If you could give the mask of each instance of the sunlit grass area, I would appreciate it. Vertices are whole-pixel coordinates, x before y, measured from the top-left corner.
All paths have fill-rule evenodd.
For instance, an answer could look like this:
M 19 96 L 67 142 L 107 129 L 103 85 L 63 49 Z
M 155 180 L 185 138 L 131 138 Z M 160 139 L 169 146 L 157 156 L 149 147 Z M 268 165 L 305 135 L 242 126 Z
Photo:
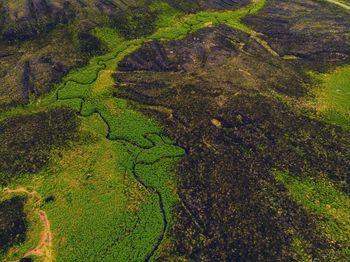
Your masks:
M 322 113 L 327 121 L 338 124 L 346 128 L 350 128 L 350 66 L 344 66 L 346 67 L 341 67 L 330 73 L 324 74 L 316 75 L 316 79 L 320 82 L 319 86 L 316 90 L 316 96 L 317 100 L 316 105 L 318 111 Z
M 329 239 L 341 244 L 339 250 L 339 254 L 334 254 L 335 257 L 347 257 L 350 255 L 350 251 L 348 248 L 350 244 L 350 197 L 335 187 L 334 184 L 325 178 L 297 177 L 292 176 L 286 172 L 276 172 L 275 170 L 274 175 L 277 181 L 283 184 L 287 189 L 291 197 L 299 204 L 304 207 L 309 211 L 320 217 L 322 221 L 319 225 L 321 231 L 325 233 Z M 298 239 L 295 243 L 296 247 L 306 246 L 301 244 L 302 240 Z

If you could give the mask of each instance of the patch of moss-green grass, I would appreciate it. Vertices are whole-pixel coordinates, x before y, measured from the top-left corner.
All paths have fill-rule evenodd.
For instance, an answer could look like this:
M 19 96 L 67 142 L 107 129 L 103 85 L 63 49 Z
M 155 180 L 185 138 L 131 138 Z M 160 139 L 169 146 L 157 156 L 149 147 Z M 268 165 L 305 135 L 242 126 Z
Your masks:
M 62 89 L 58 90 L 58 97 L 59 99 L 84 98 L 88 96 L 90 91 L 91 87 L 90 85 L 86 85 L 73 82 L 69 81 L 64 85 Z
M 115 140 L 121 139 L 133 143 L 135 143 L 142 147 L 152 147 L 153 145 L 152 141 L 151 141 L 145 136 L 150 133 L 160 133 L 161 129 L 159 125 L 153 119 L 146 117 L 140 113 L 134 110 L 128 105 L 126 100 L 120 99 L 115 98 L 106 104 L 106 108 L 99 109 L 99 111 L 102 115 L 110 127 L 110 139 Z M 113 108 L 113 110 L 108 110 L 109 108 Z
M 90 83 L 95 81 L 97 77 L 98 72 L 103 68 L 103 65 L 100 65 L 96 63 L 91 63 L 89 66 L 73 71 L 69 74 L 69 78 L 65 78 L 68 80 L 73 81 L 71 82 L 86 83 Z
M 316 75 L 312 75 L 320 82 L 319 87 L 315 91 L 317 100 L 316 105 L 317 110 L 322 113 L 326 121 L 342 126 L 346 128 L 350 128 L 350 83 L 349 79 L 350 75 L 350 66 L 348 65 L 337 69 L 330 73 Z
M 330 182 L 325 178 L 310 178 L 312 177 L 299 178 L 291 176 L 286 172 L 273 172 L 276 180 L 284 185 L 293 199 L 308 210 L 313 213 L 324 219 L 319 226 L 329 239 L 337 243 L 340 247 L 340 251 L 339 255 L 346 257 L 350 254 L 348 248 L 350 244 L 350 200 L 349 196 L 340 191 Z
M 176 197 L 175 190 L 173 182 L 175 178 L 174 161 L 180 159 L 173 157 L 174 158 L 168 157 L 169 158 L 164 158 L 156 162 L 151 164 L 143 163 L 139 163 L 136 170 L 137 174 L 145 183 L 151 187 L 156 188 L 161 194 L 164 202 L 164 206 L 166 214 L 168 219 L 171 220 L 171 216 L 172 206 L 176 203 L 177 199 Z M 168 174 L 168 176 L 164 176 L 164 174 Z
M 178 201 L 178 198 L 176 192 L 176 187 L 173 181 L 176 179 L 175 175 L 176 173 L 174 163 L 181 158 L 176 158 L 176 152 L 174 157 L 161 158 L 160 160 L 151 164 L 145 162 L 137 164 L 135 171 L 138 176 L 149 186 L 156 189 L 161 195 L 162 199 L 163 206 L 167 221 L 167 228 L 171 228 L 173 221 L 172 216 L 172 212 L 175 205 Z M 162 251 L 162 245 L 156 251 L 155 258 Z M 163 241 L 171 240 L 167 238 L 167 232 L 166 230 Z M 177 152 L 177 155 L 183 155 L 183 152 Z M 169 152 L 166 153 L 169 155 Z M 167 174 L 166 176 L 163 174 Z M 150 249 L 148 246 L 148 250 Z
M 65 153 L 59 162 L 60 170 L 52 170 L 55 175 L 44 177 L 40 191 L 45 195 L 51 195 L 55 196 L 55 201 L 47 204 L 44 207 L 50 219 L 54 242 L 54 250 L 58 261 L 124 261 L 128 255 L 133 256 L 134 261 L 142 259 L 145 255 L 145 247 L 152 245 L 158 236 L 156 224 L 148 226 L 152 219 L 157 217 L 158 211 L 157 200 L 143 188 L 139 186 L 132 176 L 127 173 L 118 162 L 123 160 L 123 152 L 116 153 L 115 149 L 120 150 L 119 146 L 110 141 L 101 138 L 98 142 L 85 145 L 77 146 L 74 150 Z M 137 236 L 147 236 L 150 240 L 139 238 Z M 130 250 L 135 250 L 134 255 Z
M 173 168 L 177 158 L 183 154 L 182 150 L 171 144 L 172 141 L 156 134 L 148 134 L 148 129 L 143 129 L 140 135 L 150 142 L 150 149 L 143 149 L 124 140 L 112 141 L 104 138 L 109 129 L 98 113 L 82 118 L 81 139 L 74 147 L 64 150 L 57 154 L 50 166 L 36 176 L 35 180 L 24 177 L 15 183 L 34 188 L 45 198 L 49 198 L 54 200 L 43 204 L 42 208 L 46 211 L 50 222 L 53 240 L 53 252 L 58 261 L 92 260 L 97 261 L 124 261 L 130 259 L 134 261 L 143 260 L 157 242 L 163 229 L 163 218 L 160 211 L 159 200 L 152 190 L 144 188 L 134 177 L 132 166 L 137 161 L 142 161 L 151 169 L 140 168 L 144 181 L 164 194 L 164 203 L 170 220 L 172 204 L 176 198 L 175 193 L 174 177 L 169 172 Z M 12 256 L 16 258 L 33 247 L 25 246 L 18 252 Z M 123 110 L 131 110 L 124 100 L 116 109 Z M 127 117 L 118 119 L 121 126 L 128 126 Z M 156 177 L 165 183 L 151 183 Z M 152 162 L 156 161 L 153 154 L 161 160 L 153 166 Z M 151 149 L 151 154 L 145 152 Z M 127 116 L 134 117 L 132 113 Z
M 300 256 L 300 260 L 304 262 L 310 262 L 312 261 L 312 257 L 309 255 L 305 249 L 306 245 L 307 247 L 309 243 L 305 240 L 303 238 L 297 237 L 293 239 L 292 245 L 297 254 Z
M 88 260 L 101 261 L 121 261 L 130 260 L 134 261 L 143 260 L 156 243 L 163 228 L 161 213 L 157 196 L 137 182 L 133 176 L 132 167 L 136 160 L 135 156 L 140 154 L 141 149 L 136 146 L 120 141 L 110 141 L 105 138 L 106 126 L 98 114 L 83 119 L 83 129 L 96 135 L 95 141 L 78 144 L 72 149 L 64 152 L 62 157 L 56 159 L 57 163 L 52 165 L 52 169 L 46 170 L 49 175 L 44 175 L 38 190 L 43 196 L 54 196 L 54 201 L 43 205 L 49 217 L 53 233 L 54 249 L 58 261 Z M 168 174 L 176 159 L 170 158 L 166 164 L 159 163 L 149 170 L 143 170 L 142 178 L 146 184 L 151 182 L 153 177 L 157 177 L 168 183 L 151 186 L 174 187 L 173 177 Z M 168 213 L 172 212 L 167 199 L 175 199 L 174 192 L 165 194 L 166 190 L 159 189 L 164 195 Z M 180 149 L 171 149 L 175 146 L 168 145 L 169 149 L 164 156 L 178 156 L 183 153 Z M 158 139 L 156 143 L 164 140 Z M 148 176 L 150 181 L 146 180 Z

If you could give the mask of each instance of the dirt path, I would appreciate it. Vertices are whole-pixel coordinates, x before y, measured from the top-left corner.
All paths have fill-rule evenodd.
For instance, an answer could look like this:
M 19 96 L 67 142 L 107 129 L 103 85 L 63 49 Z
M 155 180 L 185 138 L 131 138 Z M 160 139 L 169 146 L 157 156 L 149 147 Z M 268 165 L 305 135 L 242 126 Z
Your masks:
M 34 198 L 33 199 L 35 207 L 35 212 L 37 212 L 41 221 L 43 225 L 43 230 L 42 230 L 40 239 L 38 245 L 34 249 L 29 251 L 24 254 L 24 257 L 32 256 L 36 256 L 42 258 L 42 261 L 49 262 L 53 261 L 52 254 L 52 235 L 50 227 L 50 223 L 47 216 L 46 212 L 38 208 L 41 201 L 41 197 L 39 193 L 33 190 L 32 193 L 25 188 L 21 187 L 16 189 L 11 189 L 6 188 L 2 191 L 7 194 L 20 193 L 24 193 Z
M 44 262 L 49 262 L 53 261 L 52 256 L 52 235 L 51 233 L 49 219 L 48 221 L 47 215 L 44 211 L 40 210 L 39 213 L 40 219 L 42 222 L 44 226 L 44 228 L 41 234 L 41 237 L 37 246 L 32 250 L 28 252 L 24 255 L 25 257 L 30 256 L 35 256 L 42 257 Z

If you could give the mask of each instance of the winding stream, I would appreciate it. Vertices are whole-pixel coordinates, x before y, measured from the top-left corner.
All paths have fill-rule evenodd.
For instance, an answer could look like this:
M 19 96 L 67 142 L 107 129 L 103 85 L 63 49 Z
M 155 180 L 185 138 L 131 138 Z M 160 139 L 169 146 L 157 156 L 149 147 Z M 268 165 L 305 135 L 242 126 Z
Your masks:
M 70 100 L 79 99 L 80 103 L 78 109 L 81 116 L 87 117 L 93 114 L 98 114 L 108 129 L 105 135 L 106 139 L 124 144 L 130 145 L 138 149 L 138 153 L 133 156 L 131 172 L 136 181 L 145 189 L 154 195 L 158 200 L 159 209 L 162 219 L 162 228 L 155 243 L 146 254 L 144 261 L 150 261 L 154 256 L 165 237 L 169 221 L 169 219 L 166 208 L 167 203 L 161 189 L 145 182 L 137 168 L 143 165 L 153 165 L 164 159 L 178 159 L 184 155 L 185 151 L 177 146 L 174 142 L 169 143 L 163 140 L 161 131 L 153 131 L 137 130 L 134 134 L 130 134 L 126 131 L 121 131 L 117 126 L 123 124 L 118 122 L 118 116 L 114 114 L 109 102 L 111 101 L 113 90 L 115 84 L 112 75 L 117 69 L 119 62 L 127 56 L 142 46 L 145 42 L 153 40 L 175 40 L 185 38 L 187 35 L 207 26 L 214 26 L 220 24 L 225 24 L 239 30 L 246 32 L 252 36 L 270 52 L 274 55 L 278 55 L 269 46 L 268 44 L 259 38 L 257 33 L 245 25 L 240 23 L 241 19 L 249 14 L 255 13 L 265 6 L 266 0 L 253 0 L 251 4 L 238 10 L 228 11 L 205 11 L 189 15 L 182 14 L 180 18 L 178 13 L 172 17 L 168 17 L 164 24 L 158 24 L 156 32 L 150 36 L 138 39 L 128 40 L 117 38 L 115 43 L 110 43 L 110 32 L 97 32 L 97 36 L 110 45 L 111 52 L 105 55 L 93 58 L 87 66 L 70 73 L 65 77 L 54 93 L 54 101 L 42 101 L 42 106 L 46 106 L 56 102 L 60 103 Z M 159 143 L 149 136 L 155 136 L 169 146 L 178 150 L 161 151 L 159 155 L 151 160 L 142 159 L 142 154 L 152 149 L 156 149 Z M 35 111 L 40 109 L 40 103 L 34 106 Z M 118 108 L 121 112 L 132 109 Z M 127 130 L 134 127 L 122 126 Z
M 189 34 L 207 26 L 209 24 L 220 24 L 225 23 L 233 27 L 249 33 L 256 38 L 256 33 L 249 28 L 240 23 L 240 19 L 247 15 L 259 11 L 264 5 L 266 0 L 254 0 L 252 4 L 244 8 L 234 11 L 221 12 L 201 13 L 185 18 L 181 24 L 177 25 L 179 28 L 174 28 L 174 24 L 169 24 L 167 28 L 161 28 L 148 38 L 131 40 L 129 41 L 124 40 L 118 50 L 112 52 L 112 56 L 106 58 L 106 56 L 98 58 L 94 65 L 97 70 L 92 78 L 87 80 L 66 77 L 61 87 L 57 89 L 56 100 L 76 99 L 77 98 L 81 99 L 80 110 L 81 115 L 88 116 L 83 114 L 84 108 L 88 101 L 93 104 L 94 108 L 88 115 L 97 113 L 108 128 L 107 134 L 104 136 L 110 140 L 129 144 L 136 147 L 141 150 L 133 159 L 132 169 L 132 173 L 136 181 L 144 188 L 157 196 L 159 204 L 159 209 L 162 217 L 163 223 L 162 229 L 156 242 L 152 248 L 147 254 L 144 261 L 150 261 L 163 241 L 168 225 L 168 218 L 166 213 L 164 200 L 160 190 L 146 183 L 139 175 L 137 169 L 139 165 L 151 165 L 164 158 L 178 158 L 184 155 L 184 150 L 181 150 L 181 154 L 169 155 L 163 155 L 152 162 L 146 162 L 139 159 L 139 157 L 144 151 L 157 147 L 156 143 L 148 136 L 152 134 L 161 137 L 160 133 L 144 133 L 140 139 L 144 141 L 148 141 L 148 143 L 142 143 L 138 140 L 134 140 L 127 137 L 118 136 L 113 136 L 113 127 L 109 120 L 114 116 L 109 112 L 106 99 L 110 98 L 112 91 L 107 92 L 103 94 L 94 92 L 94 85 L 105 71 L 111 80 L 112 87 L 102 87 L 102 90 L 113 90 L 113 83 L 112 74 L 116 69 L 119 62 L 127 55 L 139 48 L 145 42 L 151 40 L 163 39 L 170 40 L 184 38 Z M 70 84 L 77 85 L 81 88 L 86 88 L 91 90 L 91 92 L 77 94 L 69 92 L 71 90 Z M 276 54 L 264 41 L 258 41 L 269 51 L 276 55 Z M 180 34 L 173 34 L 169 35 L 169 29 L 172 32 L 180 31 Z M 231 12 L 232 17 L 226 15 Z
M 176 156 L 166 156 L 158 158 L 151 162 L 146 162 L 138 159 L 140 155 L 146 150 L 156 147 L 156 143 L 152 140 L 148 138 L 148 135 L 157 135 L 161 138 L 161 134 L 153 133 L 145 133 L 144 138 L 148 140 L 153 145 L 150 147 L 144 147 L 130 141 L 126 139 L 119 138 L 115 139 L 111 139 L 110 135 L 111 129 L 108 123 L 102 115 L 101 113 L 97 113 L 101 118 L 107 127 L 108 131 L 105 137 L 111 141 L 127 143 L 134 146 L 139 147 L 137 148 L 142 149 L 133 160 L 132 169 L 132 173 L 137 182 L 144 188 L 149 191 L 157 195 L 159 201 L 159 205 L 160 211 L 162 215 L 163 221 L 163 228 L 157 241 L 151 251 L 147 255 L 144 261 L 146 262 L 150 261 L 150 260 L 155 253 L 159 247 L 161 243 L 164 238 L 168 225 L 168 221 L 165 209 L 162 195 L 159 190 L 145 183 L 140 177 L 137 173 L 137 165 L 152 165 L 157 162 L 165 158 L 179 158 L 184 154 L 180 154 Z
M 215 25 L 224 23 L 232 27 L 248 33 L 253 37 L 271 53 L 276 56 L 278 55 L 269 45 L 258 37 L 258 34 L 248 27 L 240 23 L 240 20 L 247 15 L 259 11 L 265 4 L 266 0 L 255 0 L 247 7 L 235 11 L 217 12 L 202 12 L 184 18 L 180 24 L 170 24 L 163 28 L 161 27 L 152 35 L 146 38 L 131 40 L 123 40 L 117 48 L 106 56 L 99 57 L 94 64 L 89 65 L 97 68 L 92 78 L 87 80 L 66 77 L 64 83 L 57 89 L 56 96 L 57 100 L 81 99 L 80 112 L 81 116 L 88 116 L 94 114 L 98 114 L 107 127 L 108 130 L 105 136 L 108 140 L 122 143 L 132 145 L 140 150 L 137 155 L 133 157 L 133 161 L 131 169 L 132 174 L 135 179 L 142 187 L 156 196 L 158 200 L 159 209 L 162 219 L 162 229 L 158 237 L 156 242 L 147 254 L 144 261 L 150 261 L 159 248 L 165 236 L 168 226 L 169 219 L 166 212 L 164 199 L 160 190 L 144 181 L 138 172 L 138 166 L 143 165 L 151 165 L 165 158 L 170 158 L 177 159 L 185 154 L 183 150 L 177 154 L 163 155 L 152 161 L 148 161 L 140 160 L 140 155 L 144 152 L 157 147 L 157 143 L 148 136 L 153 135 L 162 137 L 162 133 L 149 132 L 143 133 L 136 139 L 113 134 L 113 124 L 111 120 L 114 117 L 108 108 L 107 102 L 111 95 L 114 83 L 112 78 L 112 74 L 117 68 L 119 62 L 138 48 L 144 43 L 151 40 L 173 40 L 183 38 L 189 34 L 209 25 Z M 102 93 L 101 90 L 94 93 L 94 89 L 99 89 L 101 86 L 94 86 L 104 72 L 110 80 L 111 86 L 102 87 Z M 76 85 L 80 87 L 85 87 L 90 91 L 78 93 L 70 93 L 71 89 L 70 84 Z M 350 11 L 350 6 L 333 0 L 325 0 L 344 8 Z M 85 106 L 89 103 L 93 105 L 93 110 L 88 114 L 84 113 Z M 177 146 L 173 143 L 172 146 Z

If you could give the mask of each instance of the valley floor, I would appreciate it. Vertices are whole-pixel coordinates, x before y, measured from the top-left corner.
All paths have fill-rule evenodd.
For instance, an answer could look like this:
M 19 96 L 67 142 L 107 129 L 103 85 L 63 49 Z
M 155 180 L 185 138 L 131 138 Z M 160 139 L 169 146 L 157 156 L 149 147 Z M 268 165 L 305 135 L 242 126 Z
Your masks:
M 255 77 L 253 70 L 242 62 L 239 69 L 248 90 L 231 92 L 233 109 L 236 105 L 236 110 L 217 112 L 232 102 L 223 95 L 211 97 L 212 88 L 206 90 L 205 81 L 193 80 L 191 75 L 178 75 L 178 70 L 170 71 L 172 64 L 164 65 L 177 50 L 176 40 L 185 49 L 185 42 L 201 36 L 202 30 L 214 30 L 213 39 L 204 39 L 202 52 L 212 44 L 224 42 L 225 57 L 238 54 L 234 61 L 246 61 L 257 50 L 261 50 L 261 61 L 270 61 L 265 65 L 283 68 L 282 73 L 274 71 L 282 77 L 285 71 L 300 77 L 263 35 L 242 21 L 245 17 L 257 14 L 265 7 L 266 0 L 255 0 L 247 6 L 231 11 L 200 11 L 194 14 L 185 14 L 163 2 L 156 2 L 151 8 L 159 14 L 155 32 L 147 36 L 131 39 L 124 38 L 115 29 L 100 27 L 94 29 L 94 35 L 106 45 L 109 51 L 105 54 L 93 57 L 86 66 L 69 72 L 51 92 L 33 100 L 28 105 L 13 107 L 0 113 L 0 130 L 5 130 L 6 121 L 64 107 L 77 113 L 77 130 L 72 130 L 74 139 L 65 139 L 66 146 L 55 145 L 50 150 L 50 160 L 44 168 L 7 180 L 0 196 L 1 203 L 13 196 L 20 196 L 27 199 L 23 209 L 27 213 L 28 231 L 22 244 L 10 247 L 0 255 L 0 259 L 15 261 L 27 256 L 36 261 L 153 261 L 172 258 L 181 260 L 211 259 L 205 248 L 220 249 L 222 239 L 215 232 L 235 240 L 238 235 L 257 237 L 248 243 L 236 241 L 238 257 L 251 256 L 240 252 L 257 240 L 259 252 L 273 242 L 270 222 L 264 220 L 266 227 L 259 225 L 255 229 L 248 224 L 256 219 L 268 219 L 270 211 L 286 246 L 283 254 L 267 254 L 310 261 L 321 256 L 334 261 L 344 259 L 349 255 L 350 222 L 347 168 L 350 147 L 345 142 L 350 130 L 350 100 L 349 66 L 340 66 L 335 70 L 327 73 L 311 72 L 313 98 L 309 96 L 298 99 L 284 90 L 267 87 L 271 82 L 254 89 L 264 76 Z M 247 169 L 232 179 L 231 170 L 215 169 L 216 164 L 224 167 L 236 153 L 247 158 L 236 160 Z M 234 218 L 239 222 L 228 237 L 216 223 L 227 221 Z M 275 146 L 261 140 L 266 134 L 273 143 L 291 147 L 273 154 L 265 148 Z M 283 163 L 270 164 L 277 169 L 261 167 L 260 163 L 275 162 L 279 155 L 286 158 Z M 222 40 L 222 32 L 230 30 L 241 37 Z M 315 163 L 322 160 L 326 168 L 334 169 L 334 175 L 319 169 Z M 176 81 L 189 78 L 193 81 L 177 90 Z M 336 1 L 327 1 L 350 11 L 350 5 Z M 309 118 L 300 114 L 316 109 L 316 114 Z M 194 71 L 201 80 L 209 77 L 201 71 Z M 253 115 L 253 105 L 266 116 Z M 182 67 L 192 71 L 192 62 L 186 62 Z M 242 204 L 247 196 L 251 197 L 246 210 Z M 249 217 L 252 211 L 255 215 L 245 224 L 243 217 Z M 301 168 L 293 167 L 294 154 Z M 144 50 L 149 57 L 145 59 L 137 51 Z M 265 155 L 256 165 L 256 154 Z M 264 205 L 260 211 L 253 210 L 260 202 Z M 218 63 L 207 56 L 205 62 Z M 196 82 L 201 83 L 201 92 L 196 89 Z M 235 119 L 224 120 L 227 113 Z M 225 202 L 232 192 L 238 193 Z M 290 126 L 289 120 L 301 126 Z M 222 196 L 211 195 L 211 189 Z M 202 134 L 201 125 L 209 132 Z M 189 237 L 180 244 L 183 235 Z M 188 102 L 194 94 L 199 96 Z M 206 107 L 215 109 L 207 113 Z M 231 173 L 226 178 L 219 175 Z M 212 219 L 205 218 L 212 212 Z M 303 162 L 308 153 L 311 157 Z M 237 174 L 241 169 L 233 169 Z M 154 42 L 165 46 L 159 47 Z

